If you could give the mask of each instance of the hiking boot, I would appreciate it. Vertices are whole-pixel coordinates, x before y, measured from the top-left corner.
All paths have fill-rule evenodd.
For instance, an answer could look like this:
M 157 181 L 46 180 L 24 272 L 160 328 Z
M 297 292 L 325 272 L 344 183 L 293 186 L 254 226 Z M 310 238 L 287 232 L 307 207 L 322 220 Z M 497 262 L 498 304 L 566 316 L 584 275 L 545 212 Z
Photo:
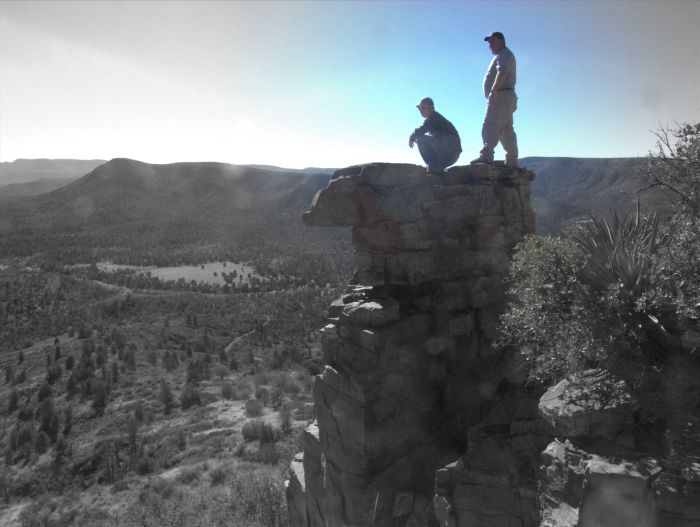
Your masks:
M 494 163 L 493 159 L 489 159 L 483 156 L 479 156 L 479 157 L 471 161 L 470 164 L 474 165 L 479 164 L 494 164 Z

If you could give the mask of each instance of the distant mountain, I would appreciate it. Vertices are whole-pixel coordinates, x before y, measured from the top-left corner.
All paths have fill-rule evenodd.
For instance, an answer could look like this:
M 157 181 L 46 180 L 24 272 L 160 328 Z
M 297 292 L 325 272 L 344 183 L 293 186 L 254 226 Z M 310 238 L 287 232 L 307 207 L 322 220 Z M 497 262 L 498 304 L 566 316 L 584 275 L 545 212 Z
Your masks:
M 76 180 L 76 177 L 68 178 L 42 179 L 32 181 L 25 183 L 13 183 L 6 185 L 0 187 L 0 200 L 17 199 L 41 195 L 50 192 L 68 184 Z
M 535 173 L 536 177 L 531 186 L 533 206 L 537 217 L 537 231 L 541 233 L 560 232 L 566 225 L 576 221 L 585 219 L 592 213 L 607 215 L 614 210 L 621 212 L 633 211 L 636 207 L 638 199 L 643 208 L 655 207 L 667 214 L 670 210 L 669 200 L 657 189 L 640 191 L 647 186 L 643 176 L 647 158 L 580 158 L 558 157 L 528 157 L 520 159 L 520 165 L 526 167 Z
M 137 259 L 160 262 L 175 251 L 181 258 L 196 261 L 201 255 L 201 247 L 206 247 L 210 258 L 231 255 L 231 251 L 250 259 L 261 253 L 269 261 L 309 260 L 311 256 L 340 250 L 349 251 L 349 237 L 306 228 L 299 219 L 309 206 L 316 192 L 328 185 L 330 169 L 285 170 L 278 167 L 244 166 L 219 163 L 180 163 L 157 165 L 119 158 L 99 165 L 83 177 L 57 189 L 32 198 L 4 200 L 0 209 L 0 254 L 27 256 L 40 252 L 55 258 L 84 261 L 93 258 Z M 646 158 L 591 159 L 530 157 L 521 160 L 521 165 L 537 173 L 532 185 L 532 198 L 537 217 L 537 229 L 539 233 L 560 232 L 569 223 L 588 218 L 590 212 L 608 214 L 614 209 L 621 212 L 634 210 L 638 197 L 644 208 L 654 206 L 669 211 L 668 201 L 658 192 L 638 192 L 645 186 L 643 174 Z
M 227 224 L 268 218 L 271 212 L 280 217 L 306 208 L 317 190 L 327 184 L 329 176 L 325 174 L 311 174 L 295 171 L 270 170 L 210 162 L 190 162 L 156 165 L 118 157 L 101 165 L 82 178 L 54 191 L 31 200 L 29 207 L 36 216 L 48 218 L 59 224 L 70 225 L 87 221 L 94 225 L 131 222 L 166 221 L 196 218 L 202 221 Z
M 292 172 L 297 172 L 319 174 L 325 174 L 332 175 L 338 168 L 327 168 L 309 167 L 302 169 L 291 169 L 279 167 L 272 165 L 256 165 L 242 165 L 252 168 L 256 168 L 260 169 L 273 171 Z
M 32 198 L 5 202 L 0 208 L 0 255 L 31 257 L 58 263 L 81 263 L 95 259 L 154 265 L 168 265 L 229 259 L 236 262 L 254 262 L 257 270 L 268 275 L 279 273 L 316 280 L 341 275 L 345 281 L 352 265 L 350 237 L 347 229 L 310 229 L 302 223 L 301 218 L 317 191 L 325 187 L 330 179 L 329 174 L 265 169 L 219 163 L 180 163 L 157 165 L 120 158 L 102 164 L 83 177 L 54 191 Z
M 0 186 L 16 183 L 26 183 L 43 179 L 58 179 L 75 178 L 83 176 L 105 162 L 104 160 L 47 159 L 18 159 L 11 162 L 0 162 Z

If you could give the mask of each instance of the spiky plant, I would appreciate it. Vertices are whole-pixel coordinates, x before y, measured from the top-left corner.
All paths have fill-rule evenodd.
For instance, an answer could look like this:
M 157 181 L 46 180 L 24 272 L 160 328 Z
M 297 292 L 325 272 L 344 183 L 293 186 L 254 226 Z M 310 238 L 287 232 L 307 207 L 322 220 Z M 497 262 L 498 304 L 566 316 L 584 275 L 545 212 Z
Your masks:
M 673 235 L 673 230 L 669 228 L 662 229 L 657 212 L 644 216 L 638 206 L 636 214 L 620 217 L 615 213 L 610 221 L 600 217 L 594 217 L 575 233 L 574 239 L 587 257 L 585 263 L 579 271 L 582 302 L 603 322 L 597 326 L 603 332 L 597 338 L 604 338 L 609 334 L 609 340 L 627 340 L 631 352 L 641 354 L 655 365 L 662 361 L 665 355 L 677 345 L 677 340 L 671 333 L 675 325 L 675 312 L 658 300 L 662 292 L 663 275 L 660 271 L 656 256 L 660 248 L 667 246 Z

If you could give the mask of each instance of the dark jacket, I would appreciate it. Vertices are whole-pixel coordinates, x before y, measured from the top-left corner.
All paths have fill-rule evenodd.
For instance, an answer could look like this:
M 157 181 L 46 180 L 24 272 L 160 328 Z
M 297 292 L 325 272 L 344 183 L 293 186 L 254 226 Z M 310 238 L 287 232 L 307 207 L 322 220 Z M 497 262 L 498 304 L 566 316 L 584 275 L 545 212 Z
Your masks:
M 423 125 L 415 129 L 414 136 L 415 137 L 429 133 L 436 138 L 443 139 L 452 147 L 456 149 L 455 152 L 462 152 L 459 135 L 454 125 L 438 112 L 434 111 L 429 117 L 425 119 Z

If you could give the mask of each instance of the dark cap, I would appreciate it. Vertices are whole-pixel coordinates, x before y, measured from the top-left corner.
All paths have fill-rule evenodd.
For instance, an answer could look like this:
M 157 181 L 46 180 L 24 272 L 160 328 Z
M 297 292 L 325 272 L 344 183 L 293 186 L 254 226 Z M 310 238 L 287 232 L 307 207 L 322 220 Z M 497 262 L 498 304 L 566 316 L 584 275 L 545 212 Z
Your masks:
M 418 105 L 416 105 L 417 108 L 421 106 L 427 106 L 434 107 L 434 103 L 431 97 L 425 97 L 423 98 L 422 98 Z
M 484 36 L 484 41 L 488 41 L 490 38 L 495 37 L 496 37 L 504 41 L 505 41 L 505 37 L 504 37 L 503 33 L 496 31 L 498 32 L 493 32 L 491 33 L 485 37 Z

